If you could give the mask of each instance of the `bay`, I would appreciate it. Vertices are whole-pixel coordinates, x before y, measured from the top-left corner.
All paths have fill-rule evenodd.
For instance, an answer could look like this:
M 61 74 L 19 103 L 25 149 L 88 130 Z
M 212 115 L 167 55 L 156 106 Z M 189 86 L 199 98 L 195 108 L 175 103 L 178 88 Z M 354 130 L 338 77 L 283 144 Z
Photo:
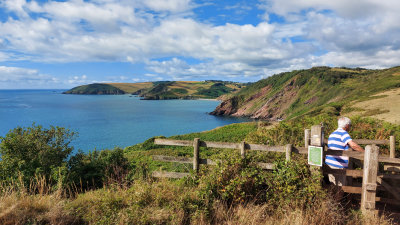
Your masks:
M 47 128 L 51 125 L 67 128 L 79 134 L 72 144 L 75 148 L 86 152 L 93 150 L 111 149 L 115 147 L 125 147 L 142 142 L 154 136 L 167 136 L 203 131 L 233 123 L 249 121 L 249 119 L 226 117 L 218 117 L 207 114 L 214 109 L 220 102 L 211 100 L 166 100 L 154 101 L 140 100 L 137 96 L 125 95 L 68 95 L 60 94 L 65 90 L 0 90 L 0 136 L 4 136 L 12 129 L 18 126 L 26 127 L 36 123 Z

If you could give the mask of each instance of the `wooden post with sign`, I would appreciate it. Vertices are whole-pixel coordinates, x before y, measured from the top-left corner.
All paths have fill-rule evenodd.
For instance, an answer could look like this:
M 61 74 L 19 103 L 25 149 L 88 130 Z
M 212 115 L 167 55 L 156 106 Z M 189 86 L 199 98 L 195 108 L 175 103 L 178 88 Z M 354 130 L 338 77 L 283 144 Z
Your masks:
M 312 146 L 319 147 L 323 147 L 323 127 L 319 125 L 315 125 L 311 127 L 310 144 Z M 311 174 L 312 172 L 315 176 L 319 176 L 321 174 L 322 168 L 322 167 L 310 165 L 310 166 Z
M 368 213 L 375 210 L 375 205 L 376 201 L 375 201 L 377 185 L 378 160 L 378 147 L 375 145 L 368 145 L 365 149 L 364 159 L 363 178 L 362 184 L 361 205 L 361 211 L 364 213 Z
M 323 141 L 323 127 L 319 125 L 315 125 L 311 127 L 311 131 L 310 144 L 313 146 L 322 147 Z

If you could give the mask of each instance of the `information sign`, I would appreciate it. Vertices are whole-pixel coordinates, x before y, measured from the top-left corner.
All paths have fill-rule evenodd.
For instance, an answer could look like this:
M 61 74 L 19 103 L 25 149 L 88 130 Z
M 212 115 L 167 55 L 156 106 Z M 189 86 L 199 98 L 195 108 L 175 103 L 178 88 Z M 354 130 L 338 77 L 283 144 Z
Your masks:
M 322 167 L 323 161 L 323 149 L 322 147 L 310 146 L 308 148 L 308 163 L 309 165 L 313 165 Z

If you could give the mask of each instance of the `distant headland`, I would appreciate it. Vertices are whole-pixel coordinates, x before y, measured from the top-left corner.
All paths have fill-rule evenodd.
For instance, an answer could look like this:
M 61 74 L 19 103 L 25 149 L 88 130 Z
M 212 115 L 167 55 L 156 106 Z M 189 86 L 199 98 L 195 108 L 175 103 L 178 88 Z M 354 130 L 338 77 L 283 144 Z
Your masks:
M 250 83 L 243 83 L 215 80 L 208 80 L 206 81 L 162 81 L 154 82 L 132 83 L 97 83 L 79 86 L 62 93 L 65 94 L 99 95 L 118 95 L 127 94 L 138 95 L 144 100 L 156 100 L 179 99 L 199 99 L 203 98 L 208 99 L 215 99 L 223 95 L 232 94 L 247 86 Z

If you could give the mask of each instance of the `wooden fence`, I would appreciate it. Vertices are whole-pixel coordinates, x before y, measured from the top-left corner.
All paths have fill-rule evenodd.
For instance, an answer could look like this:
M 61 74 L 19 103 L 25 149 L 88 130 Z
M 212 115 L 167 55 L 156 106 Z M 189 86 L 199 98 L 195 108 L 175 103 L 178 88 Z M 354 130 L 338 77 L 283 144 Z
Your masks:
M 349 186 L 343 186 L 341 187 L 344 192 L 356 194 L 361 194 L 361 208 L 363 212 L 368 212 L 375 209 L 376 202 L 381 202 L 387 204 L 400 205 L 400 185 L 398 185 L 400 180 L 400 159 L 395 157 L 395 139 L 392 135 L 389 140 L 376 140 L 354 139 L 356 143 L 367 145 L 365 148 L 365 153 L 352 151 L 339 151 L 327 150 L 323 136 L 323 127 L 319 126 L 314 126 L 310 129 L 305 129 L 304 147 L 297 147 L 290 144 L 282 146 L 270 146 L 245 143 L 246 142 L 236 143 L 217 142 L 203 141 L 196 137 L 193 141 L 183 140 L 155 139 L 154 143 L 158 145 L 181 146 L 193 146 L 193 158 L 156 155 L 153 156 L 153 160 L 171 162 L 193 164 L 193 170 L 198 172 L 200 164 L 207 165 L 214 165 L 217 163 L 210 159 L 202 159 L 199 157 L 200 147 L 231 149 L 238 149 L 243 157 L 247 151 L 257 151 L 278 152 L 285 153 L 286 160 L 291 160 L 291 153 L 304 154 L 308 154 L 308 145 L 325 147 L 324 154 L 349 156 L 354 162 L 359 164 L 364 169 L 353 169 L 351 163 L 348 169 L 340 170 L 322 166 L 323 174 L 334 174 L 345 175 L 352 178 L 362 178 L 362 183 L 353 182 L 349 182 Z M 155 177 L 177 178 L 181 178 L 189 175 L 189 173 L 167 172 L 156 171 L 151 174 Z M 377 145 L 390 145 L 390 156 L 378 155 L 379 149 Z M 274 163 L 257 163 L 261 168 L 269 170 L 273 169 Z M 376 196 L 377 191 L 383 191 L 390 196 L 385 198 Z M 383 165 L 383 170 L 379 170 L 380 164 Z M 314 165 L 313 169 L 319 170 Z

